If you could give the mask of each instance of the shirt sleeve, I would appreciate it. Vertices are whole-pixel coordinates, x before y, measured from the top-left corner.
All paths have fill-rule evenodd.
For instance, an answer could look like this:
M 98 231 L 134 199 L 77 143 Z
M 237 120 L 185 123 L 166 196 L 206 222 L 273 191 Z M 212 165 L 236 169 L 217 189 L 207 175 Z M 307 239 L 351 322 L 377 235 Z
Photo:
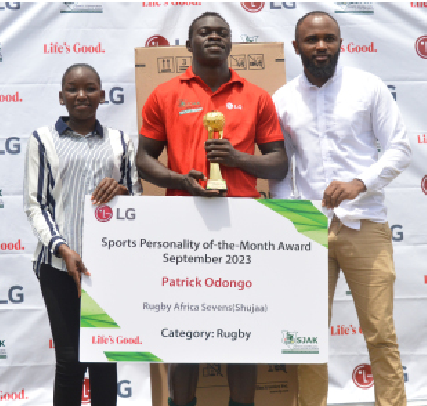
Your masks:
M 138 175 L 135 162 L 135 150 L 134 145 L 132 141 L 126 134 L 124 138 L 126 143 L 125 153 L 123 155 L 122 162 L 121 164 L 123 169 L 122 171 L 122 178 L 120 183 L 126 186 L 128 190 L 130 195 L 134 196 L 142 194 L 142 187 Z
M 373 131 L 381 146 L 381 148 L 384 152 L 378 161 L 373 164 L 357 177 L 364 182 L 367 191 L 381 190 L 395 178 L 409 165 L 411 156 L 411 151 L 406 129 L 401 116 L 399 109 L 386 85 L 379 79 L 374 96 L 372 112 Z
M 23 192 L 24 210 L 36 236 L 39 240 L 48 250 L 52 254 L 58 257 L 58 250 L 61 244 L 66 244 L 65 240 L 61 234 L 53 216 L 48 207 L 55 201 L 50 193 L 50 186 L 54 182 L 52 176 L 51 169 L 45 149 L 39 134 L 35 131 L 30 137 L 28 141 L 24 169 L 24 179 Z
M 261 144 L 271 142 L 279 141 L 283 141 L 283 136 L 281 132 L 280 126 L 275 107 L 272 99 L 270 95 L 266 92 L 259 98 L 258 105 L 258 112 L 256 132 L 256 140 L 257 144 Z
M 158 100 L 157 93 L 155 89 L 150 95 L 146 101 L 143 107 L 142 112 L 142 124 L 140 134 L 149 138 L 155 139 L 159 141 L 167 141 L 167 136 L 165 128 L 165 121 L 163 112 Z
M 284 139 L 285 147 L 288 160 L 288 167 L 287 176 L 283 179 L 279 181 L 272 179 L 269 180 L 269 185 L 270 193 L 273 198 L 288 199 L 295 198 L 294 193 L 293 181 L 294 173 L 293 169 L 294 151 L 293 145 L 289 133 L 285 130 L 284 125 L 284 121 L 285 115 L 281 116 L 280 111 L 280 106 L 279 104 L 280 100 L 279 95 L 280 89 L 273 96 L 272 100 L 274 104 L 277 117 L 279 121 L 280 129 Z

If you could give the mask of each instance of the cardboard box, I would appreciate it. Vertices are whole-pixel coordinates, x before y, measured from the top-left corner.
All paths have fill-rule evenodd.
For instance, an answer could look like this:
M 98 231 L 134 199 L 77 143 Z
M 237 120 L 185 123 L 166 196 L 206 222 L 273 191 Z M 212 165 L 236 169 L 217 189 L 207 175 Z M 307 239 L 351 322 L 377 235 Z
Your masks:
M 297 393 L 298 393 L 297 370 L 297 365 L 267 364 L 258 364 L 258 376 L 255 395 L 255 406 L 298 406 Z M 228 383 L 225 364 L 200 364 L 199 377 L 197 392 L 197 404 L 201 406 L 228 406 L 229 394 Z M 153 406 L 166 406 L 169 398 L 167 372 L 168 364 L 151 364 L 152 392 Z
M 159 84 L 163 83 L 184 72 L 192 63 L 192 54 L 183 46 L 173 46 L 169 47 L 135 48 L 135 74 L 138 132 L 142 124 L 141 114 L 143 105 L 150 94 Z M 229 66 L 236 70 L 238 74 L 251 82 L 268 91 L 271 95 L 286 82 L 286 76 L 283 43 L 234 43 L 229 58 Z M 164 195 L 165 190 L 143 181 L 144 195 Z M 268 182 L 264 180 L 258 180 L 258 190 L 268 198 Z M 165 150 L 159 158 L 162 163 L 167 165 L 167 155 Z

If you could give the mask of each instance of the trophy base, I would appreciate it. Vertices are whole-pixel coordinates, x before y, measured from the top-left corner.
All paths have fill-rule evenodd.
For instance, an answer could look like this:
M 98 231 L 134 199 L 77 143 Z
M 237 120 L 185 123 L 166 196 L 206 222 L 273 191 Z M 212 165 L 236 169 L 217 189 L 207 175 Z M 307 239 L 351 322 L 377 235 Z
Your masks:
M 216 190 L 225 191 L 227 190 L 227 186 L 225 180 L 221 179 L 217 180 L 208 179 L 206 189 L 209 190 Z

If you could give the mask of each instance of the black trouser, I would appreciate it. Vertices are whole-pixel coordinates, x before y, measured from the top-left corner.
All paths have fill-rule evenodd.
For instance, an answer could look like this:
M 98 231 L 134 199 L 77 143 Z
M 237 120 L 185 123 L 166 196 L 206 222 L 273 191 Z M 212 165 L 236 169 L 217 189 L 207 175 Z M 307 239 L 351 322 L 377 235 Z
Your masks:
M 54 406 L 81 406 L 82 385 L 85 371 L 88 366 L 91 391 L 91 406 L 115 406 L 117 402 L 117 368 L 116 363 L 78 363 L 80 319 L 80 300 L 77 295 L 77 289 L 74 280 L 67 273 L 42 263 L 40 271 L 40 285 L 46 306 L 51 327 L 53 340 L 55 345 L 56 363 L 54 389 Z

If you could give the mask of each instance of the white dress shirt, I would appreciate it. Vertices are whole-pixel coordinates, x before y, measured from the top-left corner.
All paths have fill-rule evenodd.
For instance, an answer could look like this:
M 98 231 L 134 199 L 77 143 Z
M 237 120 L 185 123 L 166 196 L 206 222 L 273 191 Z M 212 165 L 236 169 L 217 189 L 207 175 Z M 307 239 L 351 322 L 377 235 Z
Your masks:
M 334 180 L 347 182 L 356 179 L 361 179 L 367 188 L 355 200 L 344 200 L 339 207 L 327 211 L 328 217 L 332 218 L 334 214 L 346 225 L 359 230 L 361 218 L 377 222 L 386 222 L 383 188 L 404 170 L 409 165 L 411 151 L 405 128 L 398 107 L 386 85 L 375 75 L 350 67 L 342 67 L 338 65 L 334 75 L 320 88 L 310 83 L 304 73 L 279 89 L 273 97 L 285 139 L 288 157 L 294 156 L 294 163 L 287 178 L 280 182 L 270 182 L 270 190 L 274 198 L 322 199 L 324 190 Z M 377 139 L 381 147 L 382 155 L 378 157 Z

